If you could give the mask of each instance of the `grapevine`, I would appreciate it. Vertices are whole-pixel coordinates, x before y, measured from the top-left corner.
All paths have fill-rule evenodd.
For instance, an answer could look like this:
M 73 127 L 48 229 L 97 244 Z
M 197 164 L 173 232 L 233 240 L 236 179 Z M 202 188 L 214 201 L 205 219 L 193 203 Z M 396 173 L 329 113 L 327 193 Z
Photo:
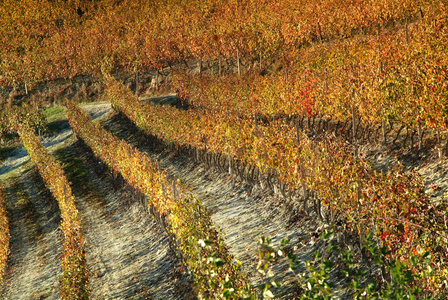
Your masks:
M 9 222 L 7 214 L 6 201 L 4 196 L 4 192 L 2 187 L 0 185 L 0 283 L 3 282 L 4 273 L 7 262 L 8 256 L 10 253 L 10 239 Z
M 201 295 L 211 297 L 228 293 L 253 298 L 257 295 L 252 292 L 245 279 L 227 251 L 227 247 L 216 229 L 210 216 L 200 202 L 191 195 L 185 195 L 180 188 L 176 189 L 168 180 L 166 172 L 160 171 L 156 163 L 151 160 L 148 156 L 121 140 L 115 137 L 103 128 L 99 123 L 91 121 L 90 117 L 73 103 L 67 103 L 69 121 L 76 134 L 90 146 L 95 155 L 105 162 L 116 172 L 120 173 L 128 183 L 150 199 L 150 204 L 163 216 L 167 216 L 171 229 L 179 244 L 187 265 L 191 270 L 195 278 L 196 291 Z
M 290 190 L 297 191 L 302 188 L 308 196 L 304 199 L 306 207 L 306 202 L 318 201 L 331 210 L 336 210 L 335 215 L 343 215 L 350 229 L 361 235 L 373 231 L 378 239 L 391 250 L 394 256 L 404 260 L 415 252 L 443 247 L 447 237 L 444 233 L 443 208 L 438 208 L 424 192 L 423 184 L 415 173 L 402 171 L 400 166 L 386 173 L 377 172 L 365 159 L 354 157 L 352 145 L 337 138 L 323 137 L 319 140 L 313 140 L 306 135 L 280 120 L 274 121 L 267 125 L 254 125 L 251 121 L 241 120 L 237 123 L 227 122 L 215 114 L 203 113 L 192 110 L 183 111 L 173 107 L 163 107 L 138 101 L 132 93 L 119 83 L 112 80 L 106 89 L 106 93 L 116 109 L 120 110 L 146 132 L 170 143 L 176 143 L 183 147 L 193 147 L 215 153 L 221 153 L 256 167 L 263 173 L 274 172 Z M 441 234 L 438 239 L 430 239 L 432 232 L 437 232 Z M 435 254 L 437 260 L 443 261 L 444 253 Z M 323 219 L 331 218 L 331 213 L 324 217 L 319 210 L 319 217 Z M 443 274 L 443 266 L 441 266 L 439 274 Z M 436 282 L 426 282 L 430 285 Z
M 25 123 L 17 125 L 17 130 L 24 145 L 33 161 L 37 164 L 40 173 L 46 185 L 52 193 L 58 202 L 61 211 L 62 221 L 61 228 L 64 234 L 63 255 L 62 259 L 63 273 L 60 284 L 60 293 L 63 299 L 88 299 L 89 292 L 88 285 L 89 280 L 85 254 L 85 240 L 83 236 L 74 197 L 69 183 L 61 166 L 46 150 L 35 135 L 32 128 Z

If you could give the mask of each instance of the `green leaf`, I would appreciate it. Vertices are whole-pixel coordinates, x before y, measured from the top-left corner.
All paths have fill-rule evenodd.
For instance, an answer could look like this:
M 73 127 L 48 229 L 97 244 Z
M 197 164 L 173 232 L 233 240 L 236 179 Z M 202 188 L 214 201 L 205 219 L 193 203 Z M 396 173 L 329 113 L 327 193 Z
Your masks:
M 226 263 L 220 258 L 216 258 L 215 260 L 214 258 L 214 262 L 213 260 L 215 266 L 218 267 L 220 267 L 224 265 Z
M 283 238 L 281 242 L 281 246 L 283 247 L 289 244 L 290 243 L 290 239 Z
M 376 283 L 374 282 L 372 282 L 368 284 L 367 289 L 368 292 L 373 291 L 376 287 Z
M 225 299 L 229 299 L 234 293 L 236 291 L 232 288 L 225 290 L 223 294 L 223 296 Z
M 382 260 L 379 256 L 375 256 L 374 259 L 376 264 L 381 266 L 383 265 L 383 261 Z
M 329 231 L 329 232 L 325 230 L 322 234 L 322 237 L 324 241 L 327 241 L 334 233 L 333 231 Z
M 331 245 L 331 243 L 328 247 L 328 251 L 330 252 L 337 251 L 341 248 L 340 247 L 339 245 Z

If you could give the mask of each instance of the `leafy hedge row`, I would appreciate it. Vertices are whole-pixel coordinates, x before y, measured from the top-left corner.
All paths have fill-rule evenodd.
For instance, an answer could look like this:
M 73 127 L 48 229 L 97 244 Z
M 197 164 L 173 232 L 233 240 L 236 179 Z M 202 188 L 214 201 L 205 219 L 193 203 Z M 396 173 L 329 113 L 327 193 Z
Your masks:
M 400 166 L 386 173 L 377 172 L 366 160 L 354 155 L 352 146 L 339 139 L 326 136 L 313 140 L 299 130 L 281 120 L 263 124 L 256 124 L 245 119 L 232 121 L 217 113 L 199 112 L 191 109 L 186 111 L 167 106 L 157 106 L 139 101 L 128 89 L 118 82 L 110 80 L 106 89 L 106 94 L 115 108 L 123 112 L 139 127 L 148 133 L 175 144 L 207 150 L 212 153 L 221 153 L 236 158 L 266 174 L 273 173 L 296 194 L 301 190 L 305 193 L 304 206 L 308 204 L 323 205 L 329 208 L 326 215 L 319 208 L 318 213 L 320 218 L 334 222 L 334 216 L 342 216 L 351 230 L 364 236 L 372 231 L 379 242 L 391 249 L 393 256 L 400 260 L 406 261 L 413 255 L 432 250 L 436 275 L 420 280 L 419 284 L 432 289 L 441 289 L 448 275 L 447 268 L 448 264 L 446 248 L 447 238 L 445 221 L 446 205 L 436 206 L 424 192 L 424 185 L 418 175 L 412 172 L 404 172 Z
M 312 2 L 305 0 L 285 0 L 281 1 L 265 0 L 255 2 L 251 0 L 171 1 L 149 2 L 142 0 L 135 0 L 131 3 L 111 1 L 87 1 L 39 2 L 35 0 L 12 1 L 1 2 L 0 42 L 3 46 L 0 50 L 1 84 L 15 85 L 27 82 L 29 87 L 32 83 L 49 79 L 74 77 L 81 74 L 99 74 L 106 68 L 134 73 L 139 70 L 160 68 L 167 64 L 197 58 L 209 59 L 237 60 L 246 66 L 257 61 L 264 66 L 274 58 L 288 62 L 297 60 L 297 52 L 307 45 L 322 41 L 344 39 L 362 34 L 375 35 L 379 28 L 392 27 L 413 21 L 419 17 L 436 15 L 444 9 L 446 1 L 426 0 L 396 0 L 382 1 L 328 0 L 324 2 Z
M 33 161 L 37 164 L 40 173 L 46 185 L 52 193 L 58 202 L 62 217 L 62 221 L 61 228 L 64 234 L 63 255 L 62 262 L 63 274 L 60 280 L 60 293 L 63 299 L 88 299 L 89 295 L 88 283 L 89 281 L 89 274 L 86 263 L 85 246 L 85 241 L 81 231 L 81 227 L 75 202 L 70 185 L 60 164 L 48 153 L 35 134 L 33 129 L 25 124 L 18 124 L 17 130 L 24 145 Z
M 379 124 L 390 121 L 414 130 L 420 127 L 430 130 L 440 130 L 447 131 L 448 127 L 446 105 L 448 90 L 446 83 L 448 76 L 448 62 L 446 54 L 448 47 L 448 16 L 445 2 L 443 6 L 439 6 L 434 2 L 427 14 L 413 24 L 389 30 L 378 30 L 377 34 L 360 36 L 356 38 L 336 40 L 332 42 L 300 49 L 293 57 L 293 66 L 275 74 L 265 76 L 255 72 L 239 76 L 232 74 L 221 77 L 202 73 L 201 76 L 177 73 L 174 81 L 182 96 L 188 96 L 188 101 L 193 105 L 227 113 L 242 114 L 251 116 L 255 114 L 309 117 L 317 116 L 342 121 L 351 120 L 354 110 L 363 124 Z
M 73 103 L 66 103 L 69 122 L 76 134 L 85 141 L 93 151 L 95 155 L 108 164 L 115 172 L 120 173 L 127 182 L 141 192 L 149 197 L 150 203 L 162 216 L 167 218 L 171 227 L 170 229 L 176 238 L 186 264 L 193 274 L 197 293 L 206 298 L 229 297 L 246 298 L 250 299 L 257 297 L 247 283 L 245 278 L 240 271 L 238 265 L 234 263 L 220 234 L 213 223 L 209 215 L 198 199 L 184 193 L 169 183 L 166 172 L 160 171 L 156 163 L 151 160 L 148 156 L 123 141 L 118 139 L 96 122 L 92 122 L 89 116 Z
M 10 245 L 10 238 L 9 223 L 7 213 L 6 202 L 3 189 L 0 184 L 0 285 L 3 280 L 4 272 L 7 262 L 8 256 L 10 252 L 9 243 Z

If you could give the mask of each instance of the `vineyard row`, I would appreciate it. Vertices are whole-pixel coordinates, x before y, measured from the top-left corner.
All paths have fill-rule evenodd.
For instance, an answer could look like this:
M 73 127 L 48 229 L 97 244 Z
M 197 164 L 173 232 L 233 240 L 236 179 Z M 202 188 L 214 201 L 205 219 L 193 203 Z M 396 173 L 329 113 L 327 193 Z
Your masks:
M 6 201 L 4 193 L 2 186 L 0 186 L 0 285 L 3 281 L 4 273 L 10 251 L 10 235 L 8 215 L 6 205 Z
M 351 120 L 354 114 L 359 122 L 369 125 L 393 122 L 412 129 L 425 128 L 446 131 L 448 128 L 446 100 L 448 96 L 448 62 L 446 54 L 448 50 L 448 18 L 440 18 L 437 22 L 427 23 L 420 21 L 410 27 L 376 36 L 367 36 L 320 45 L 301 50 L 293 67 L 272 75 L 264 76 L 254 72 L 239 76 L 232 74 L 220 77 L 212 74 L 190 75 L 179 71 L 173 72 L 172 82 L 181 99 L 195 107 L 232 116 L 242 116 L 253 118 L 259 116 L 297 116 L 301 118 L 311 118 L 316 116 L 320 118 L 343 122 Z
M 160 171 L 156 163 L 151 160 L 148 156 L 121 140 L 115 137 L 98 123 L 92 121 L 89 116 L 74 104 L 67 103 L 69 122 L 75 132 L 92 150 L 95 155 L 106 163 L 112 169 L 123 176 L 128 183 L 150 199 L 149 204 L 157 210 L 159 214 L 169 222 L 170 232 L 174 234 L 187 266 L 194 276 L 194 281 L 198 294 L 212 298 L 232 294 L 241 297 L 255 297 L 239 269 L 238 265 L 234 265 L 233 258 L 228 254 L 227 247 L 206 210 L 198 199 L 184 193 L 180 186 L 169 182 L 166 172 Z
M 37 165 L 40 173 L 46 185 L 58 202 L 62 218 L 61 228 L 64 234 L 63 252 L 62 263 L 63 274 L 60 280 L 60 294 L 63 299 L 88 299 L 89 292 L 88 289 L 88 272 L 86 264 L 85 247 L 85 240 L 82 234 L 78 211 L 75 204 L 75 200 L 69 183 L 61 166 L 46 150 L 34 133 L 34 129 L 25 124 L 17 124 L 17 130 L 21 139 L 31 158 Z
M 193 110 L 180 110 L 170 106 L 159 106 L 139 101 L 127 88 L 110 78 L 105 92 L 114 108 L 122 112 L 146 133 L 157 137 L 168 143 L 208 153 L 219 166 L 223 164 L 222 158 L 228 159 L 227 163 L 231 168 L 238 165 L 234 159 L 243 163 L 243 169 L 249 169 L 252 179 L 256 182 L 270 181 L 273 175 L 280 179 L 278 186 L 287 197 L 302 192 L 304 209 L 310 204 L 314 205 L 320 218 L 335 222 L 335 216 L 341 216 L 353 232 L 363 235 L 372 231 L 382 243 L 392 250 L 393 256 L 404 260 L 411 255 L 416 255 L 425 249 L 430 250 L 446 243 L 446 230 L 444 222 L 444 208 L 434 205 L 429 197 L 425 194 L 422 181 L 415 173 L 402 171 L 399 167 L 386 173 L 377 172 L 366 160 L 354 156 L 352 146 L 336 138 L 323 137 L 319 140 L 313 140 L 295 128 L 280 120 L 272 122 L 267 126 L 262 124 L 255 125 L 251 120 L 239 120 L 239 122 L 229 122 L 219 114 L 203 113 Z M 445 255 L 443 251 L 434 254 L 434 260 L 439 262 L 438 276 L 447 276 L 443 272 Z M 426 285 L 436 289 L 441 287 L 440 281 L 427 278 Z M 321 204 L 328 208 L 325 216 Z M 437 238 L 433 238 L 433 233 L 437 233 Z
M 4 46 L 0 51 L 1 82 L 5 84 L 31 83 L 51 79 L 73 77 L 80 74 L 98 75 L 105 71 L 121 70 L 131 73 L 149 69 L 158 69 L 169 64 L 197 59 L 219 59 L 236 61 L 239 70 L 243 63 L 247 66 L 256 62 L 261 66 L 270 64 L 274 58 L 291 62 L 296 60 L 298 51 L 305 45 L 330 42 L 334 39 L 343 39 L 363 34 L 374 35 L 381 29 L 411 23 L 421 19 L 427 22 L 444 18 L 446 10 L 446 1 L 409 0 L 377 1 L 332 0 L 316 2 L 301 0 L 273 1 L 232 0 L 220 1 L 168 1 L 156 4 L 143 1 L 124 2 L 120 4 L 107 1 L 92 4 L 69 1 L 63 4 L 44 1 L 27 0 L 22 2 L 6 1 L 0 7 L 0 12 L 3 17 L 0 22 L 1 38 Z

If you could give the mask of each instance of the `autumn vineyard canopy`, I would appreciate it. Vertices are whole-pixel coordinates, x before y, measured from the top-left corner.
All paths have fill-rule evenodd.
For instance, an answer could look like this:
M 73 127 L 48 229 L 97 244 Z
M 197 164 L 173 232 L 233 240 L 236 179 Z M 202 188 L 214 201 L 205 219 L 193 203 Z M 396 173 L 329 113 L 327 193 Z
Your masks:
M 85 76 L 100 81 L 106 99 L 127 118 L 147 134 L 163 141 L 178 152 L 185 151 L 224 170 L 236 173 L 249 182 L 265 181 L 288 200 L 302 192 L 304 212 L 313 203 L 319 220 L 331 223 L 341 216 L 351 234 L 373 234 L 379 243 L 391 251 L 389 255 L 406 264 L 426 252 L 431 254 L 431 274 L 412 286 L 429 290 L 428 294 L 448 289 L 446 244 L 447 236 L 446 202 L 435 203 L 424 191 L 424 185 L 416 173 L 397 167 L 381 173 L 359 153 L 360 146 L 376 144 L 410 150 L 422 150 L 425 133 L 438 148 L 440 158 L 448 151 L 448 0 L 138 0 L 3 0 L 0 5 L 0 75 L 1 99 L 0 125 L 2 133 L 17 132 L 42 169 L 48 161 L 53 168 L 42 176 L 50 185 L 52 176 L 62 172 L 33 134 L 33 129 L 45 123 L 36 111 L 51 104 L 33 100 L 27 95 L 49 83 Z M 200 268 L 211 268 L 224 281 L 224 271 L 232 275 L 242 295 L 251 293 L 237 267 L 219 268 L 222 261 L 230 262 L 224 242 L 214 230 L 212 221 L 206 213 L 206 226 L 194 237 L 205 244 L 203 236 L 216 236 L 216 241 L 207 251 L 192 242 L 184 224 L 197 224 L 189 219 L 197 206 L 202 214 L 204 207 L 194 201 L 182 208 L 175 200 L 176 190 L 173 186 L 167 195 L 166 176 L 151 159 L 117 138 L 95 123 L 71 100 L 66 103 L 71 127 L 101 159 L 142 193 L 151 197 L 152 203 L 163 215 L 168 214 L 187 264 L 194 271 L 196 288 L 209 295 L 224 293 L 226 288 L 213 292 L 201 290 L 210 277 Z M 138 100 L 138 77 L 150 73 L 165 76 L 164 83 L 180 98 L 177 106 L 155 106 Z M 76 229 L 71 240 L 67 238 L 66 253 L 84 250 L 76 248 L 84 240 L 79 232 L 78 215 L 66 177 L 61 177 L 53 189 L 60 203 L 66 232 Z M 215 266 L 195 262 L 196 255 L 207 252 L 223 254 L 223 259 L 214 257 Z M 87 285 L 84 261 L 77 262 L 81 267 L 80 281 Z M 134 92 L 122 82 L 123 77 L 135 79 Z M 424 265 L 415 263 L 412 272 L 430 273 Z M 75 268 L 67 262 L 66 273 Z M 85 295 L 87 290 L 82 286 L 79 293 Z

